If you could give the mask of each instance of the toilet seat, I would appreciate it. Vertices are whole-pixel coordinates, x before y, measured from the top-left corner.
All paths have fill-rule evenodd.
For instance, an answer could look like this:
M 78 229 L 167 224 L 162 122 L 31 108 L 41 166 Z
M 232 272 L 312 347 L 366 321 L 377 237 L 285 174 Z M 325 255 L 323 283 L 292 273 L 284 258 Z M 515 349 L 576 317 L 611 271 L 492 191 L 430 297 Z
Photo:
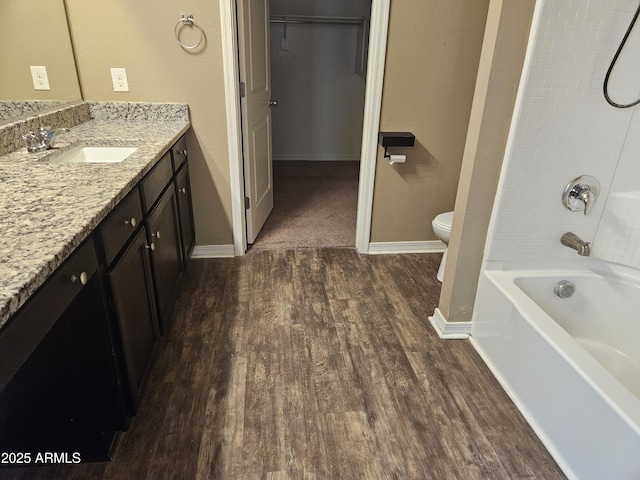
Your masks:
M 432 222 L 434 226 L 438 226 L 440 229 L 451 231 L 453 218 L 453 211 L 449 212 L 445 212 L 437 215 Z
M 453 211 L 442 213 L 436 216 L 432 222 L 432 225 L 434 232 L 439 239 L 446 244 L 450 243 L 449 242 L 452 227 L 453 215 Z

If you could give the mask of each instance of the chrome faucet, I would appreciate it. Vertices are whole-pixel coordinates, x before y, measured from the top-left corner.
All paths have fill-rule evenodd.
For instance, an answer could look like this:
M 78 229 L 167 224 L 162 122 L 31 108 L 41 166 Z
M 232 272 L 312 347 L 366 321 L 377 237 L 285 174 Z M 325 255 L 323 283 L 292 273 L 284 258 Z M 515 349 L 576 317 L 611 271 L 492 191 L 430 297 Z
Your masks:
M 563 204 L 567 209 L 574 211 L 583 210 L 584 215 L 588 215 L 592 210 L 593 205 L 600 191 L 600 185 L 597 179 L 588 175 L 584 175 L 573 180 L 567 184 L 563 192 L 562 198 Z
M 568 232 L 563 234 L 561 238 L 561 243 L 566 246 L 571 248 L 577 251 L 579 255 L 584 256 L 589 256 L 591 251 L 591 246 L 589 242 L 585 242 L 572 232 Z
M 70 132 L 68 128 L 49 129 L 51 127 L 40 127 L 38 134 L 31 131 L 27 134 L 22 136 L 23 140 L 25 140 L 27 144 L 27 149 L 30 153 L 41 152 L 52 148 L 52 147 L 59 134 Z

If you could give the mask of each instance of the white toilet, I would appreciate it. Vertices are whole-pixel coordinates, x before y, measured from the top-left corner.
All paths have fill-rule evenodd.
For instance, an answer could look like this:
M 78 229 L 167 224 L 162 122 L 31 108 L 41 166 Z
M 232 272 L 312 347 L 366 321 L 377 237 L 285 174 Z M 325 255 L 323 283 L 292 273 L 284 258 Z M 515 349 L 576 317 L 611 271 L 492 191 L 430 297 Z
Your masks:
M 448 246 L 451 232 L 454 211 L 442 213 L 436 216 L 432 222 L 432 226 L 435 234 L 438 238 L 440 240 Z M 437 275 L 437 279 L 442 283 L 444 272 L 448 248 L 446 246 Z

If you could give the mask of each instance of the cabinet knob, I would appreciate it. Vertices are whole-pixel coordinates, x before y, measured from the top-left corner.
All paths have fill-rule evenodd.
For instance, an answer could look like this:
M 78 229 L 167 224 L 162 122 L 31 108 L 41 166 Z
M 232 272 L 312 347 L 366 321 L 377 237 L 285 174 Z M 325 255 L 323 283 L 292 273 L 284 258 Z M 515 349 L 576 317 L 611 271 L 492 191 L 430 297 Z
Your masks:
M 72 283 L 76 283 L 79 281 L 82 285 L 86 285 L 88 281 L 88 276 L 86 272 L 81 272 L 79 276 L 73 274 L 70 279 Z
M 152 242 L 150 245 L 145 245 L 145 248 L 151 250 L 151 251 L 155 251 L 156 245 L 155 247 L 155 243 Z
M 134 216 L 130 219 L 126 219 L 124 222 L 124 225 L 127 226 L 132 225 L 130 226 L 134 227 L 137 225 L 137 221 Z
M 184 187 L 180 189 L 181 193 L 186 194 L 187 192 L 187 191 L 186 187 Z
M 158 231 L 154 233 L 151 233 L 151 236 L 156 238 L 159 239 L 161 238 L 160 231 Z

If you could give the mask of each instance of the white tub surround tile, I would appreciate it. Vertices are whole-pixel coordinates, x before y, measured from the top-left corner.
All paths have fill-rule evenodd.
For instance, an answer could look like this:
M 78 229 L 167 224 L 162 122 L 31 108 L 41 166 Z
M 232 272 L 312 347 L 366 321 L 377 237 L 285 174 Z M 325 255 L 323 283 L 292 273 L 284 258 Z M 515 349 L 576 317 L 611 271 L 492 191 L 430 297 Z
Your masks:
M 487 260 L 510 261 L 545 259 L 567 259 L 576 253 L 560 244 L 560 237 L 567 231 L 574 232 L 586 241 L 593 242 L 633 115 L 633 109 L 620 110 L 608 105 L 602 93 L 602 83 L 607 68 L 637 6 L 636 2 L 628 0 L 579 0 L 573 1 L 547 0 L 543 4 L 533 46 L 525 72 L 501 181 L 502 190 L 492 218 L 492 229 L 486 256 Z M 620 101 L 636 99 L 640 88 L 640 29 L 636 28 L 615 71 L 610 86 L 611 95 Z M 602 190 L 591 215 L 568 211 L 561 203 L 561 195 L 566 183 L 585 173 L 600 180 Z

